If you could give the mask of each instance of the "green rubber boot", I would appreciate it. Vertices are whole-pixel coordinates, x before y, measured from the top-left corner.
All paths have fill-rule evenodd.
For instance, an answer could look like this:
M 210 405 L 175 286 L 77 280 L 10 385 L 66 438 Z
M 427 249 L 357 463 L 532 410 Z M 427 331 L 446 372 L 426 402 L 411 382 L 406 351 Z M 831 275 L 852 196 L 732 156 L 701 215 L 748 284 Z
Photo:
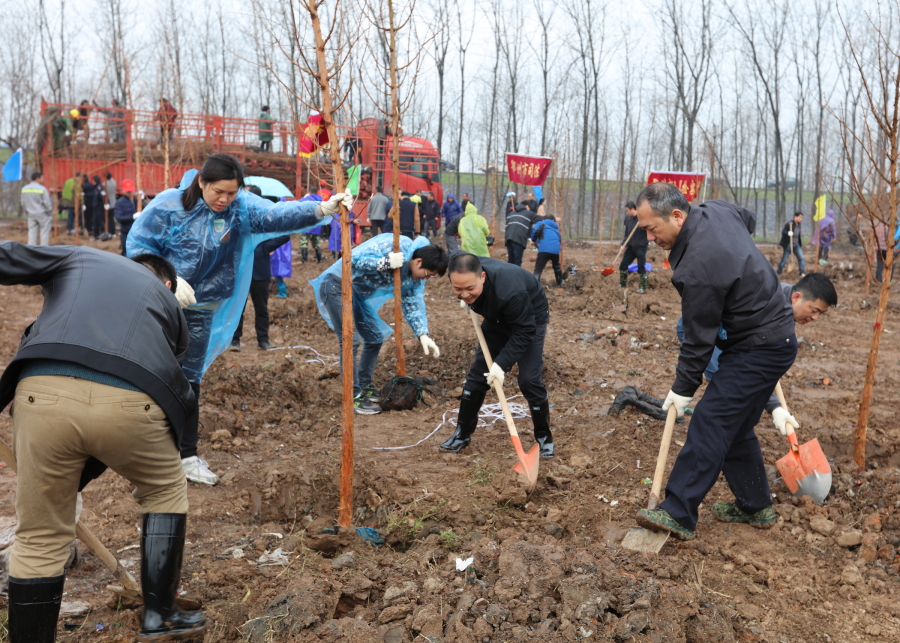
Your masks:
M 638 288 L 637 293 L 642 294 L 646 293 L 648 284 L 648 274 L 641 274 L 640 277 L 639 290 Z
M 626 270 L 620 270 L 620 286 L 621 288 L 625 288 L 627 287 L 628 275 L 628 271 Z

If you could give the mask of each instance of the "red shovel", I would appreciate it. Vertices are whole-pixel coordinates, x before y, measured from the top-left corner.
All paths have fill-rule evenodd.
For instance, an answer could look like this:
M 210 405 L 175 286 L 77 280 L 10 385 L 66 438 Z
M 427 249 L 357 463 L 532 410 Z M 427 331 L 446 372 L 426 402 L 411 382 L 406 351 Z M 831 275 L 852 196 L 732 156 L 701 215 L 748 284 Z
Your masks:
M 628 243 L 632 237 L 635 233 L 639 226 L 636 224 L 626 239 L 612 263 L 609 267 L 602 270 L 601 273 L 604 276 L 608 276 L 613 273 L 615 269 L 615 265 L 620 259 L 625 247 L 627 247 Z
M 791 432 L 787 435 L 790 445 L 790 452 L 776 462 L 777 468 L 789 490 L 796 497 L 809 496 L 818 504 L 822 504 L 830 491 L 832 483 L 832 473 L 826 457 L 816 437 L 800 446 L 797 436 L 792 427 L 788 425 Z M 782 407 L 788 412 L 788 408 L 779 381 L 774 389 Z
M 666 251 L 665 259 L 662 266 L 665 269 L 670 269 L 671 267 L 668 257 L 669 257 L 669 253 L 670 252 Z
M 508 427 L 509 432 L 519 461 L 512 469 L 524 476 L 528 482 L 528 494 L 536 488 L 539 465 L 539 445 L 535 444 L 529 452 L 525 453 L 519 437 L 501 385 L 496 380 L 493 387 L 498 396 Z M 493 361 L 475 312 L 469 307 L 470 314 L 489 370 L 493 366 Z

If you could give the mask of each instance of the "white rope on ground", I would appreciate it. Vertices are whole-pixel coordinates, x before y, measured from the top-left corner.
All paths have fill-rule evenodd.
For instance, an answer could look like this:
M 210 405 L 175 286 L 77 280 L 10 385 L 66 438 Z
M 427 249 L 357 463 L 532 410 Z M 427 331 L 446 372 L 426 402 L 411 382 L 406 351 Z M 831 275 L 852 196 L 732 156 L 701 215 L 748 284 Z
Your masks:
M 505 421 L 501 405 L 498 401 L 493 404 L 485 404 L 481 407 L 477 428 L 491 426 L 500 420 Z M 448 413 L 459 413 L 459 408 L 449 410 L 444 412 L 441 423 L 429 434 L 414 444 L 405 446 L 383 447 L 373 447 L 373 450 L 401 450 L 416 447 L 429 439 L 439 431 L 445 423 L 450 424 L 455 428 L 457 424 L 457 418 L 447 418 Z M 506 399 L 511 414 L 514 420 L 522 419 L 530 417 L 526 405 L 519 403 L 511 403 L 509 401 L 523 396 L 517 395 Z
M 317 350 L 309 346 L 301 345 L 295 345 L 297 346 L 279 347 L 268 349 L 268 352 L 282 350 L 302 349 L 314 352 L 318 356 L 315 358 L 306 360 L 307 363 L 312 362 L 318 362 L 326 366 L 337 365 L 340 361 L 338 357 L 334 356 L 320 354 Z M 329 359 L 329 362 L 324 361 Z

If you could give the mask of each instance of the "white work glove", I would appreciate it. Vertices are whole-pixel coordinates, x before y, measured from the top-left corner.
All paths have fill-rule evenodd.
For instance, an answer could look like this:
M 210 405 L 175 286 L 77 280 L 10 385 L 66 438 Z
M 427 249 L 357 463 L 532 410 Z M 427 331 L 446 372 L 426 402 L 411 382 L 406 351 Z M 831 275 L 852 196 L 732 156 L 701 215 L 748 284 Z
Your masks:
M 683 418 L 685 411 L 692 399 L 692 396 L 683 396 L 675 394 L 674 392 L 670 390 L 662 405 L 662 409 L 664 412 L 668 410 L 670 406 L 674 405 L 677 411 L 677 418 Z
M 800 429 L 799 424 L 794 416 L 792 415 L 782 407 L 776 407 L 772 413 L 772 418 L 775 425 L 783 436 L 788 436 L 793 433 L 795 429 Z
M 109 210 L 109 206 L 108 204 L 104 204 L 104 210 Z
M 422 334 L 419 338 L 423 348 L 424 354 L 429 355 L 431 351 L 436 359 L 440 356 L 440 351 L 436 343 L 426 334 Z
M 490 368 L 489 372 L 484 374 L 487 379 L 488 386 L 492 386 L 496 380 L 502 388 L 505 378 L 505 374 L 502 368 L 495 362 Z
M 83 507 L 83 498 L 81 492 L 77 492 L 76 497 L 75 522 L 77 524 L 79 521 L 82 513 Z
M 323 217 L 330 216 L 334 216 L 338 214 L 341 203 L 346 207 L 348 211 L 352 208 L 354 200 L 352 195 L 349 190 L 342 193 L 337 193 L 333 195 L 326 201 L 319 204 L 319 211 Z
M 396 269 L 401 268 L 404 262 L 404 256 L 402 252 L 390 252 L 389 255 L 389 264 L 391 269 Z
M 175 296 L 182 308 L 184 308 L 197 303 L 194 293 L 194 290 L 187 281 L 180 277 L 177 277 L 177 282 Z
M 464 300 L 460 299 L 460 304 L 462 309 L 467 309 L 468 307 L 468 305 Z
M 789 237 L 795 236 L 794 235 L 793 231 L 789 231 L 788 234 Z
M 135 212 L 133 215 L 133 220 L 137 220 L 139 218 L 140 214 L 140 212 Z

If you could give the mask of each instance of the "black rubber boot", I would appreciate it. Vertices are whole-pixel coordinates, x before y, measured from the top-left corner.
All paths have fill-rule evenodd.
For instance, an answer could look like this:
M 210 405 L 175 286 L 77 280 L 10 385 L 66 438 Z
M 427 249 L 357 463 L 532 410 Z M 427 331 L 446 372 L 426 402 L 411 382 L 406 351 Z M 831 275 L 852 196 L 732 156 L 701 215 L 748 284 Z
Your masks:
M 456 430 L 452 436 L 439 447 L 442 452 L 458 452 L 470 444 L 471 437 L 477 427 L 479 411 L 486 396 L 487 391 L 479 392 L 464 390 L 458 415 Z
M 648 286 L 648 277 L 646 273 L 640 275 L 639 282 L 640 283 L 639 288 L 637 291 L 638 294 L 642 294 L 646 293 Z
M 315 248 L 316 261 L 317 263 L 321 263 L 323 259 L 321 250 L 319 248 Z
M 620 278 L 620 288 L 627 288 L 628 274 L 628 270 L 619 270 Z
M 8 593 L 9 603 L 8 622 L 9 643 L 52 643 L 56 641 L 57 624 L 65 580 L 65 574 L 55 577 L 21 579 L 10 576 Z
M 301 263 L 307 263 L 308 257 L 308 249 L 306 248 L 302 248 L 301 251 Z
M 535 441 L 540 445 L 540 456 L 543 458 L 553 458 L 555 449 L 552 435 L 550 427 L 550 408 L 549 401 L 546 401 L 539 406 L 531 405 L 531 412 L 534 429 L 534 435 Z
M 144 618 L 138 641 L 162 641 L 179 640 L 197 635 L 206 629 L 206 617 L 203 611 L 183 612 L 175 603 L 177 589 L 180 582 L 186 523 L 186 515 L 173 513 L 148 513 L 143 515 L 141 539 L 141 582 L 144 601 Z

